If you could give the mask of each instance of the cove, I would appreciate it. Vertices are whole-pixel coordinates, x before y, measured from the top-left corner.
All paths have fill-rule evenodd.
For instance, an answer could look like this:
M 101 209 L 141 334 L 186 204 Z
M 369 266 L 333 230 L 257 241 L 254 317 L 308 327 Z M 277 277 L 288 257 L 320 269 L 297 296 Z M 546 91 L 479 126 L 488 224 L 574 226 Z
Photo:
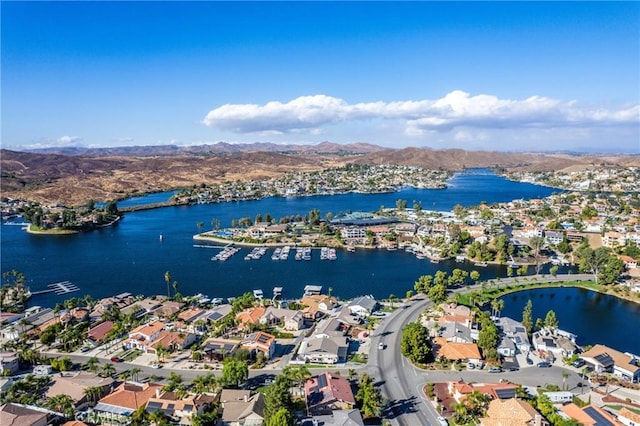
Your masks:
M 501 315 L 508 316 L 518 321 L 522 321 L 522 312 L 528 300 L 532 300 L 532 306 L 534 322 L 538 318 L 544 319 L 548 310 L 554 310 L 559 322 L 559 328 L 578 335 L 577 343 L 582 346 L 600 343 L 621 351 L 640 354 L 640 340 L 637 336 L 640 328 L 640 304 L 620 299 L 613 296 L 575 287 L 563 287 L 559 288 L 549 288 L 529 289 L 511 293 L 502 297 L 505 305 Z

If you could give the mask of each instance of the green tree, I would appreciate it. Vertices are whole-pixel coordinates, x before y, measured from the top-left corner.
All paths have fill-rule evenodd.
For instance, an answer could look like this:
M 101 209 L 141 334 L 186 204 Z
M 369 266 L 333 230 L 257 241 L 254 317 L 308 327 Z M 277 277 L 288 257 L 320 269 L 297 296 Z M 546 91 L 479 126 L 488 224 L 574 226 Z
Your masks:
M 106 214 L 112 216 L 118 216 L 121 214 L 120 213 L 118 209 L 116 201 L 111 200 L 106 203 L 105 210 Z
M 402 330 L 401 345 L 401 353 L 415 363 L 424 363 L 428 361 L 431 356 L 432 350 L 428 330 L 418 322 L 413 322 L 406 325 Z
M 532 303 L 531 299 L 529 299 L 523 310 L 522 317 L 522 323 L 525 328 L 526 332 L 530 335 L 533 329 L 533 320 Z
M 164 277 L 167 287 L 167 296 L 170 297 L 171 297 L 170 292 L 170 285 L 172 278 L 171 273 L 168 271 L 166 271 L 164 275 Z
M 284 408 L 280 408 L 277 412 L 272 415 L 268 420 L 265 420 L 265 426 L 293 426 L 295 423 L 294 419 L 290 411 Z
M 544 322 L 545 327 L 546 327 L 550 329 L 557 329 L 559 325 L 555 312 L 553 310 L 549 310 L 546 315 Z
M 269 425 L 270 420 L 281 410 L 292 411 L 293 407 L 293 403 L 290 391 L 291 381 L 286 375 L 278 375 L 276 378 L 274 383 L 268 386 L 264 393 L 265 395 L 265 407 L 264 414 L 265 420 Z
M 429 275 L 424 275 L 419 277 L 417 281 L 414 284 L 414 290 L 419 293 L 423 293 L 426 294 L 429 290 L 433 283 L 433 276 Z
M 480 277 L 480 273 L 476 270 L 474 270 L 470 272 L 470 277 L 473 282 L 477 284 L 477 280 L 478 281 Z
M 499 333 L 497 327 L 485 312 L 481 320 L 481 330 L 480 330 L 477 344 L 483 351 L 485 357 L 491 360 L 496 360 L 497 350 L 497 346 L 499 342 Z
M 360 404 L 362 412 L 365 418 L 380 417 L 382 410 L 382 406 L 383 400 L 379 389 L 374 386 L 374 383 L 372 378 L 366 374 L 362 374 L 359 387 L 356 397 L 356 401 Z
M 427 294 L 428 298 L 435 304 L 439 304 L 443 302 L 447 299 L 447 287 L 443 284 L 436 284 L 430 288 Z
M 68 395 L 64 394 L 58 394 L 48 399 L 46 406 L 52 410 L 58 412 L 65 414 L 66 417 L 72 417 L 74 410 L 74 402 L 72 398 Z
M 225 384 L 230 386 L 237 387 L 242 383 L 247 380 L 248 376 L 248 367 L 246 363 L 240 360 L 237 360 L 231 357 L 227 357 L 223 362 L 222 375 L 222 379 Z

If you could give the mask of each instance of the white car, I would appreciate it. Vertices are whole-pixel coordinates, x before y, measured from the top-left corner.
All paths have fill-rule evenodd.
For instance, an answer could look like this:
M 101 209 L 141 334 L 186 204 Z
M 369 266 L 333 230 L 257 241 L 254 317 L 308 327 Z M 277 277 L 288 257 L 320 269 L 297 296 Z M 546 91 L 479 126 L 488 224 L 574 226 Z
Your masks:
M 162 365 L 158 363 L 155 363 L 151 365 L 152 368 L 157 369 L 161 368 L 162 366 Z
M 382 342 L 380 342 L 378 346 L 379 349 L 381 350 L 385 349 L 385 344 Z
M 444 417 L 440 416 L 438 416 L 437 419 L 440 425 L 444 426 L 448 426 L 448 422 Z

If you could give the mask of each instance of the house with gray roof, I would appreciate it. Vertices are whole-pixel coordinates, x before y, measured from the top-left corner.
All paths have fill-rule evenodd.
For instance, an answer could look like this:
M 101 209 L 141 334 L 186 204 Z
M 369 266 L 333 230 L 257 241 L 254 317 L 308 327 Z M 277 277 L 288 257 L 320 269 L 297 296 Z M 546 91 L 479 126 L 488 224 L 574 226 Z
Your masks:
M 502 335 L 510 340 L 515 344 L 515 348 L 522 353 L 528 353 L 531 349 L 531 347 L 526 329 L 522 323 L 507 317 L 500 317 L 497 321 L 497 328 L 501 331 Z M 514 354 L 510 355 L 504 355 L 507 356 L 513 356 Z
M 314 336 L 303 341 L 298 352 L 298 358 L 307 362 L 319 364 L 334 364 L 346 361 L 348 350 L 348 345 L 347 338 L 343 336 L 336 336 L 332 337 L 324 336 Z
M 372 295 L 366 295 L 354 299 L 348 304 L 348 308 L 352 314 L 360 316 L 368 316 L 379 308 L 379 304 L 376 300 Z

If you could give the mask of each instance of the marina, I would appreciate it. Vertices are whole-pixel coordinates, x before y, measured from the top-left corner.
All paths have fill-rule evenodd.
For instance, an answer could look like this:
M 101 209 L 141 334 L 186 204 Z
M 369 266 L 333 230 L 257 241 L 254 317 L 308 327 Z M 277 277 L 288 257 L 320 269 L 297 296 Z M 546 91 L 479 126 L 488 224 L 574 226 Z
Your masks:
M 240 249 L 235 247 L 227 246 L 229 247 L 225 247 L 222 251 L 211 258 L 212 261 L 225 261 L 227 260 L 235 254 L 240 251 Z
M 49 293 L 54 293 L 57 295 L 63 295 L 74 292 L 79 291 L 79 287 L 78 287 L 69 281 L 63 281 L 61 282 L 54 283 L 47 285 L 48 289 L 44 290 L 31 292 L 31 295 L 35 295 Z

